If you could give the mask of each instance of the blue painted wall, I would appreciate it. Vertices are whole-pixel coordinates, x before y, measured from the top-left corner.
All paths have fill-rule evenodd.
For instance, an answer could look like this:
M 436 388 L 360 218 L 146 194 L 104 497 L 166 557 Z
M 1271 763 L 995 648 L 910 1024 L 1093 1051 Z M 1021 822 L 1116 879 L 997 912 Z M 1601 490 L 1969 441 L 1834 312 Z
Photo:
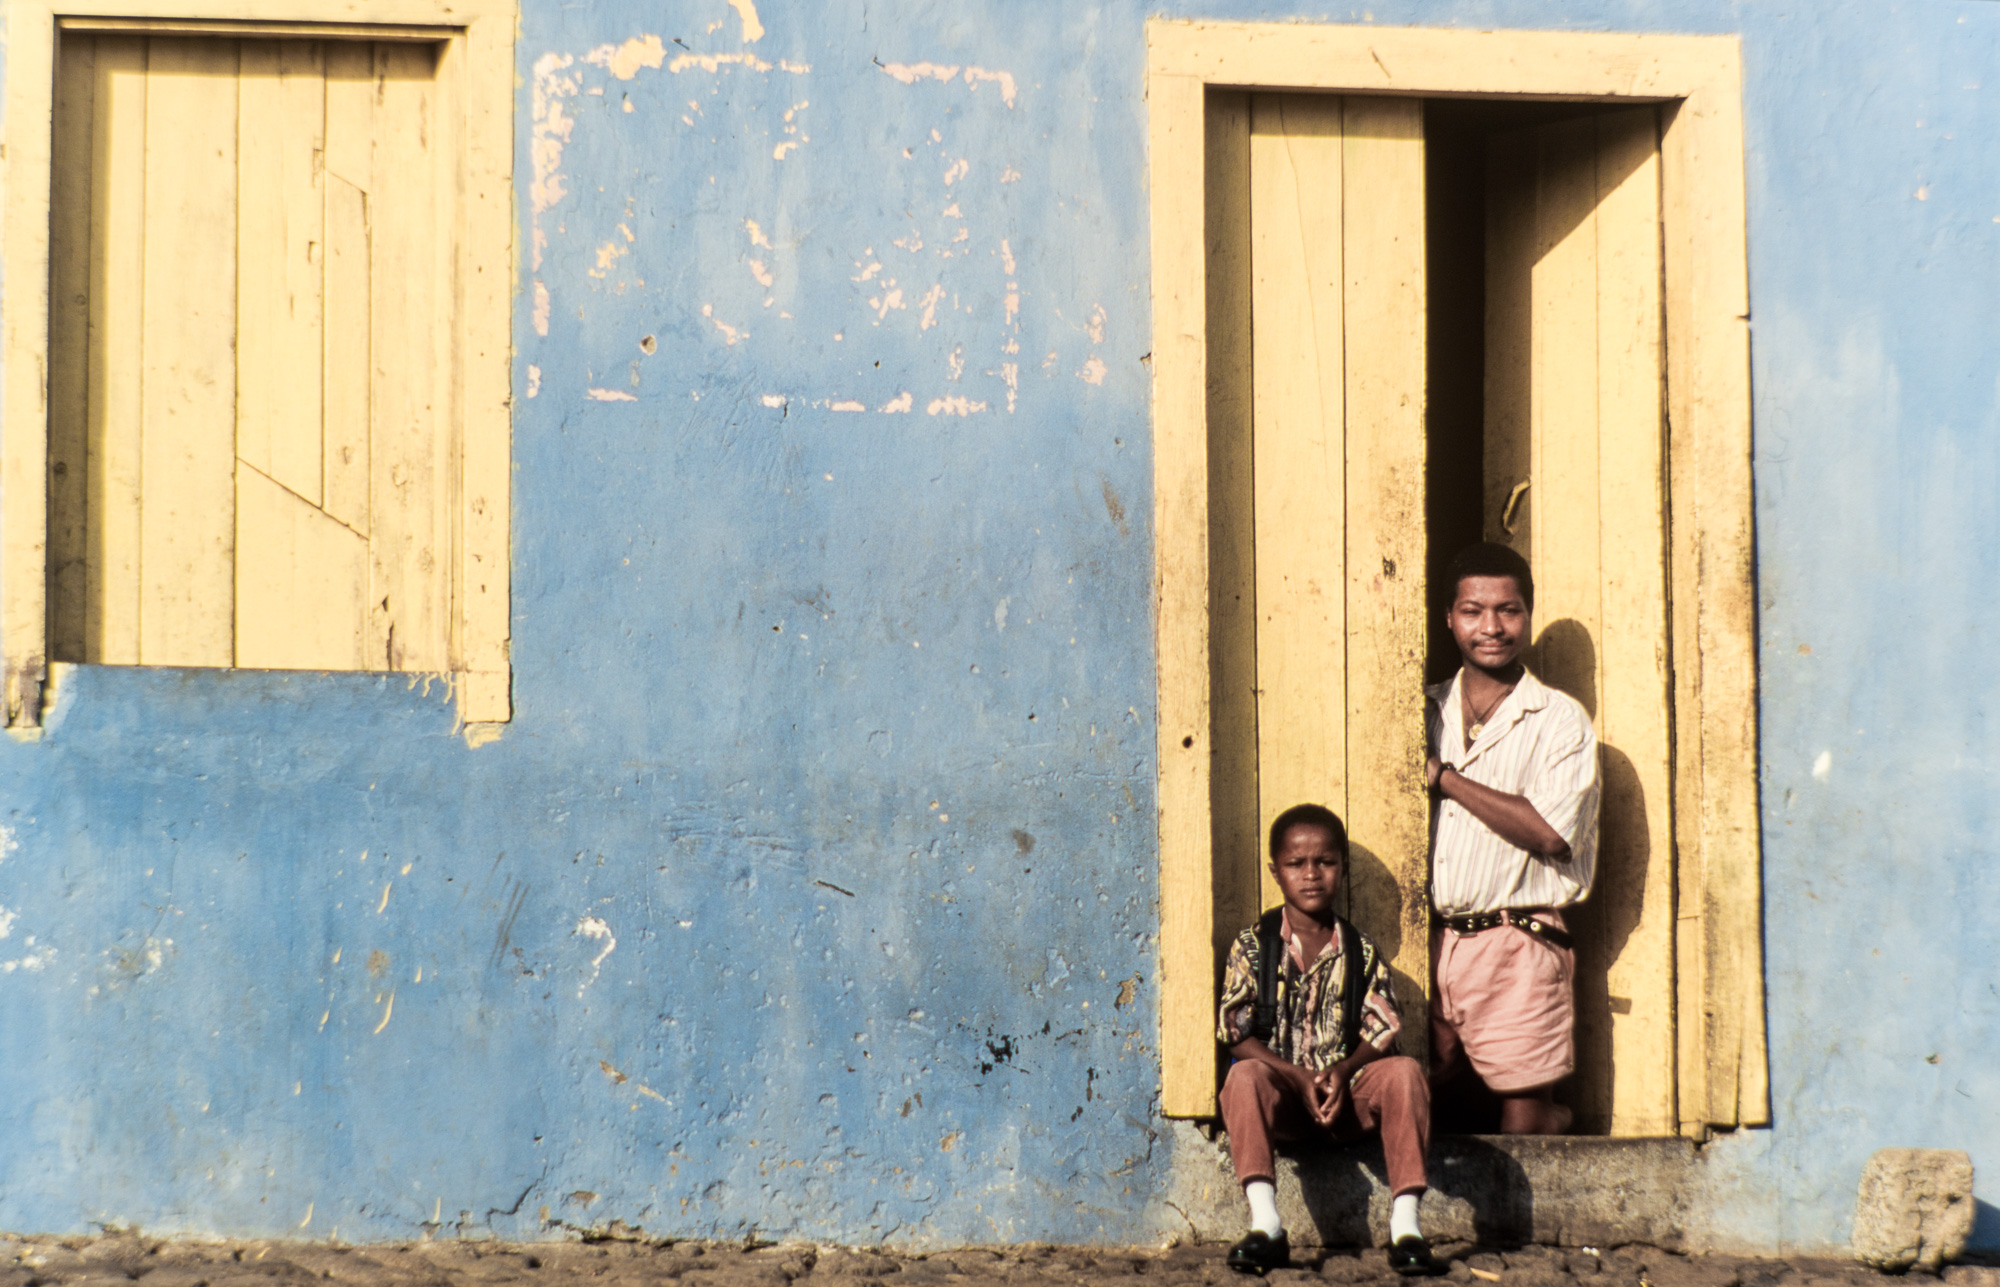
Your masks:
M 96 1222 L 363 1240 L 480 1230 L 525 1237 L 619 1219 L 661 1233 L 944 1241 L 1145 1239 L 1176 1223 L 1157 1201 L 1171 1160 L 1156 1107 L 1148 276 L 1142 6 L 1105 0 L 763 4 L 758 42 L 724 0 L 571 6 L 523 0 L 517 128 L 521 292 L 515 317 L 514 722 L 497 744 L 468 748 L 441 685 L 369 678 L 71 669 L 40 743 L 0 742 L 0 1227 L 73 1230 Z M 1385 0 L 1367 12 L 1221 3 L 1165 9 L 1184 16 L 1741 33 L 1745 38 L 1760 543 L 1769 976 L 1775 1127 L 1714 1146 L 1732 1236 L 1758 1245 L 1837 1246 L 1865 1154 L 1882 1144 L 1957 1145 L 2000 1167 L 2000 996 L 1987 927 L 2000 918 L 1989 800 L 2000 740 L 1984 691 L 2000 610 L 1988 570 L 2000 533 L 2000 7 L 1960 0 L 1902 4 Z

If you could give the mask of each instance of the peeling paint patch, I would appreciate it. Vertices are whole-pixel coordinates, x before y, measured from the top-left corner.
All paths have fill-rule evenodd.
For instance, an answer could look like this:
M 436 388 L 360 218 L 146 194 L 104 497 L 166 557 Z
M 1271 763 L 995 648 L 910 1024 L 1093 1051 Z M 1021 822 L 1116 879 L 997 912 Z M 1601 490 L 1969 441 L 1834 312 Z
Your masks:
M 981 83 L 997 83 L 1003 100 L 1010 109 L 1016 104 L 1017 85 L 1011 73 L 1004 71 L 991 71 L 980 67 L 936 64 L 927 61 L 914 64 L 893 63 L 881 65 L 884 72 L 905 85 L 914 85 L 918 80 L 929 79 L 947 83 L 963 75 L 963 81 L 975 91 Z
M 1087 383 L 1099 386 L 1103 384 L 1107 374 L 1106 364 L 1099 357 L 1093 356 L 1084 363 L 1081 370 L 1077 372 L 1078 377 Z
M 895 279 L 889 279 L 884 282 L 885 289 L 882 296 L 869 299 L 868 304 L 877 311 L 878 325 L 880 320 L 886 319 L 887 312 L 893 310 L 901 310 L 906 307 L 902 291 L 896 284 Z
M 753 43 L 761 39 L 765 33 L 765 29 L 758 16 L 754 0 L 728 0 L 731 6 L 737 13 L 742 23 L 742 39 L 747 43 Z
M 700 54 L 691 52 L 677 56 L 667 64 L 667 71 L 677 74 L 692 68 L 714 73 L 728 66 L 744 66 L 754 71 L 765 72 L 773 70 L 773 64 L 746 53 Z M 809 74 L 812 69 L 810 64 L 781 60 L 775 67 L 784 72 L 795 75 Z
M 964 78 L 966 82 L 975 92 L 981 82 L 996 83 L 999 87 L 1003 101 L 1011 109 L 1016 103 L 1017 86 L 1013 76 L 1008 71 L 990 71 L 981 67 L 969 66 L 965 69 Z
M 12 929 L 18 918 L 18 913 L 4 907 L 0 907 L 0 938 L 7 938 L 11 933 Z
M 749 338 L 749 333 L 714 317 L 712 305 L 704 304 L 702 308 L 702 315 L 711 320 L 714 325 L 723 335 L 727 345 L 732 346 L 741 341 Z
M 762 406 L 772 409 L 782 409 L 788 405 L 788 400 L 784 395 L 768 394 L 761 397 Z
M 629 39 L 617 46 L 603 45 L 585 55 L 585 62 L 605 68 L 612 75 L 621 80 L 632 80 L 640 68 L 659 69 L 665 61 L 664 44 L 658 35 L 649 34 Z
M 864 412 L 866 408 L 865 404 L 857 400 L 848 399 L 833 402 L 829 404 L 829 409 L 838 412 Z
M 958 65 L 942 66 L 927 61 L 915 64 L 894 63 L 882 65 L 882 71 L 905 85 L 914 85 L 918 80 L 928 78 L 947 83 L 957 76 L 962 68 Z
M 531 99 L 531 270 L 540 268 L 547 242 L 540 217 L 563 199 L 568 192 L 560 170 L 565 143 L 570 139 L 576 120 L 566 114 L 561 100 L 579 92 L 578 78 L 560 74 L 575 62 L 571 55 L 549 52 L 534 63 Z
M 607 241 L 595 251 L 596 267 L 587 270 L 587 274 L 594 278 L 602 279 L 606 277 L 611 266 L 620 258 L 629 253 L 628 248 L 619 244 L 615 241 Z
M 527 369 L 527 383 L 525 393 L 526 398 L 532 399 L 538 396 L 541 380 L 541 371 L 539 366 L 530 364 Z
M 933 416 L 943 414 L 963 417 L 987 411 L 990 407 L 986 401 L 974 401 L 963 396 L 934 398 L 927 406 L 927 413 Z
M 909 391 L 905 391 L 896 398 L 886 403 L 879 409 L 881 413 L 887 414 L 906 413 L 911 412 L 913 405 L 913 396 Z
M 944 185 L 948 187 L 969 173 L 969 161 L 965 158 L 960 158 L 944 171 L 943 180 Z
M 586 396 L 592 400 L 603 402 L 636 402 L 636 396 L 628 392 L 598 387 L 589 387 Z
M 579 987 L 577 995 L 581 997 L 583 993 L 600 976 L 602 963 L 616 949 L 617 941 L 607 923 L 598 917 L 585 915 L 579 921 L 572 935 L 603 941 L 605 945 L 591 962 L 591 976 Z
M 937 284 L 920 299 L 923 309 L 919 325 L 920 331 L 929 329 L 937 324 L 936 313 L 937 306 L 947 292 L 942 284 Z
M 752 245 L 767 248 L 772 248 L 772 244 L 765 235 L 757 221 L 747 218 L 742 221 L 751 241 Z
M 18 970 L 29 972 L 38 972 L 44 970 L 57 956 L 56 948 L 44 946 L 28 953 L 22 957 L 10 960 L 0 961 L 0 973 L 10 974 Z M 32 944 L 32 936 L 27 943 Z
M 550 294 L 545 284 L 537 278 L 533 284 L 532 322 L 537 335 L 544 337 L 548 336 L 551 310 Z
M 772 288 L 775 278 L 763 261 L 756 259 L 750 259 L 747 263 L 753 277 L 759 284 L 767 289 Z

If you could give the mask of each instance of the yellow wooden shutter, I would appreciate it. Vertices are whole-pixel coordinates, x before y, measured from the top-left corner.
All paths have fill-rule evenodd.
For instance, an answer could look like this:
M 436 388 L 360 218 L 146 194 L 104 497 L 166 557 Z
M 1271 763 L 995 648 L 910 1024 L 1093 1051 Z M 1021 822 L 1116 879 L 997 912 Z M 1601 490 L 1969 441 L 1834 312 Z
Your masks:
M 445 671 L 452 668 L 455 471 L 450 306 L 441 293 L 454 252 L 451 113 L 440 110 L 439 49 L 429 44 L 68 34 L 61 43 L 56 149 L 51 270 L 75 316 L 52 333 L 52 383 L 70 393 L 51 402 L 51 652 L 59 659 L 120 664 Z

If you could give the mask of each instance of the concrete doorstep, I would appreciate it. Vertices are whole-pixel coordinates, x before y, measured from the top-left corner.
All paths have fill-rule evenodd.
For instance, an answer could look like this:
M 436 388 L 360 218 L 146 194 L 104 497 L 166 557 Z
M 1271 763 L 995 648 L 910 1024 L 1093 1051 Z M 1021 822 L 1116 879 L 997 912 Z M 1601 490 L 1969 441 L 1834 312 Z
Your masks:
M 1431 1240 L 1494 1246 L 1533 1244 L 1579 1247 L 1642 1243 L 1674 1251 L 1684 1250 L 1687 1208 L 1698 1157 L 1692 1142 L 1677 1138 L 1615 1139 L 1597 1137 L 1446 1136 L 1433 1138 L 1429 1158 L 1430 1190 L 1422 1201 L 1421 1218 Z M 1280 1157 L 1277 1185 L 1279 1207 L 1295 1247 L 1380 1246 L 1386 1242 L 1390 1201 L 1379 1143 L 1332 1147 Z M 1175 1191 L 1170 1199 L 1203 1241 L 1226 1241 L 1241 1236 L 1246 1213 L 1224 1142 L 1207 1142 L 1191 1129 L 1176 1142 L 1193 1157 L 1177 1156 Z

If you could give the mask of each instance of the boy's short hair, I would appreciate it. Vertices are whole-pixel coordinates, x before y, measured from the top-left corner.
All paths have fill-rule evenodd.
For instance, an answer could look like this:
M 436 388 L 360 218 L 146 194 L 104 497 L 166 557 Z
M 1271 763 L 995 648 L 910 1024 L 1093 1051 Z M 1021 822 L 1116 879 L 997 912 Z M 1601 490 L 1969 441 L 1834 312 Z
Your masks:
M 1515 581 L 1525 607 L 1532 613 L 1535 594 L 1532 574 L 1527 560 L 1511 547 L 1493 542 L 1478 542 L 1462 549 L 1453 558 L 1448 568 L 1447 583 L 1449 597 L 1445 607 L 1449 611 L 1463 580 L 1469 577 L 1509 577 Z
M 1329 833 L 1334 847 L 1345 861 L 1348 855 L 1348 838 L 1342 821 L 1334 812 L 1322 805 L 1310 803 L 1303 803 L 1284 810 L 1271 825 L 1268 846 L 1271 859 L 1276 859 L 1289 831 L 1300 826 L 1322 827 Z

